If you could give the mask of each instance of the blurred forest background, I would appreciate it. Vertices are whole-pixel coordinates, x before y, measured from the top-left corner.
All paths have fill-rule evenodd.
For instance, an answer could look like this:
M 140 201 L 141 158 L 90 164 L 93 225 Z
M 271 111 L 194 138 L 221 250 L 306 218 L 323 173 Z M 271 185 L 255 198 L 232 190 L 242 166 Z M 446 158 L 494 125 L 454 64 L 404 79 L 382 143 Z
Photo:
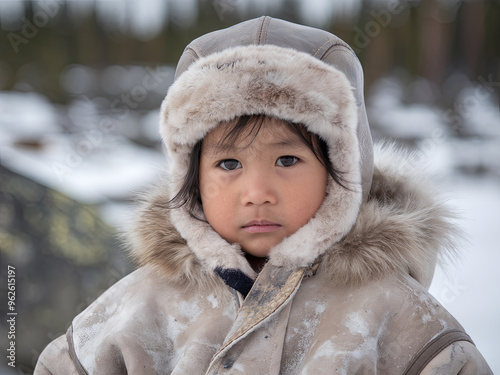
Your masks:
M 8 367 L 4 358 L 0 364 L 0 373 L 31 373 L 38 355 L 47 343 L 65 331 L 73 318 L 104 290 L 133 269 L 119 241 L 119 231 L 127 227 L 136 194 L 151 182 L 165 166 L 157 128 L 158 108 L 173 78 L 176 63 L 186 45 L 199 35 L 262 15 L 268 15 L 324 29 L 336 34 L 352 46 L 364 68 L 367 109 L 374 137 L 396 139 L 409 147 L 423 149 L 425 158 L 432 160 L 450 174 L 480 180 L 485 178 L 497 190 L 500 186 L 500 0 L 313 0 L 252 1 L 248 0 L 36 0 L 0 0 L 0 207 L 1 311 L 7 308 L 7 264 L 16 267 L 16 370 Z M 3 328 L 0 339 L 2 350 L 9 347 Z

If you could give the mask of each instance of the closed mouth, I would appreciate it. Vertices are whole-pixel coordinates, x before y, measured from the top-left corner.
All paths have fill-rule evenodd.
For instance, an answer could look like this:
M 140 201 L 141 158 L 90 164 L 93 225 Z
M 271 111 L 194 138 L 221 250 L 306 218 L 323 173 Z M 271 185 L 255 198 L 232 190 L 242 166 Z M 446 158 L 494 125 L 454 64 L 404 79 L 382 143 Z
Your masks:
M 241 227 L 246 231 L 252 233 L 267 233 L 275 231 L 282 227 L 281 226 L 281 225 L 270 221 L 262 220 L 254 220 Z

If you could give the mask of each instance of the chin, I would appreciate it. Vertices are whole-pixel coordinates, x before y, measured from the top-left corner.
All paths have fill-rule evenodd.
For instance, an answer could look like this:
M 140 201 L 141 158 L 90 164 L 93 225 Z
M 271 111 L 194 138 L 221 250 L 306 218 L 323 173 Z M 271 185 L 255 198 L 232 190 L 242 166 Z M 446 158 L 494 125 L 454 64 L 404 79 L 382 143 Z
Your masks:
M 254 248 L 250 248 L 250 250 L 243 249 L 245 253 L 255 257 L 264 258 L 268 257 L 269 254 L 272 247 L 273 246 L 261 246 L 263 247 Z
M 253 256 L 258 257 L 265 258 L 269 256 L 271 250 L 283 240 L 283 238 L 266 238 L 262 237 L 260 238 L 254 238 L 253 241 L 248 241 L 245 247 L 245 243 L 240 243 L 241 247 L 244 252 Z

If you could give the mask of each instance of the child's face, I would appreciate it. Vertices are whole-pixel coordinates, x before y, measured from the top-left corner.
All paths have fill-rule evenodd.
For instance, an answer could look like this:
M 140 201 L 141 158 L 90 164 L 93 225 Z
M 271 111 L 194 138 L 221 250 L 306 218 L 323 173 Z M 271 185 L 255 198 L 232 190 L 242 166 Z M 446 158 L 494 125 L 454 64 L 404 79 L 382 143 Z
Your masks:
M 266 118 L 260 131 L 254 140 L 252 133 L 247 139 L 248 131 L 244 131 L 231 148 L 219 147 L 227 131 L 229 124 L 222 124 L 209 133 L 203 141 L 200 160 L 200 190 L 204 214 L 210 225 L 229 243 L 238 243 L 246 253 L 259 257 L 266 257 L 272 247 L 307 223 L 319 208 L 326 194 L 327 171 L 307 145 L 280 120 Z

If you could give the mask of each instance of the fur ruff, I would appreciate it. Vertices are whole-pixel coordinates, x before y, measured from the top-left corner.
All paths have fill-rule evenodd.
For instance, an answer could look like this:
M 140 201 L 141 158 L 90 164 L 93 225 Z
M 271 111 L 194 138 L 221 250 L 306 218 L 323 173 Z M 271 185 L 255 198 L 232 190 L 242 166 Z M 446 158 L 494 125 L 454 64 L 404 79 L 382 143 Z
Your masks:
M 408 273 L 426 288 L 430 285 L 438 257 L 445 257 L 454 251 L 455 245 L 461 236 L 455 222 L 456 216 L 446 205 L 429 183 L 429 178 L 424 171 L 417 168 L 411 155 L 389 144 L 375 146 L 375 169 L 371 191 L 367 201 L 363 203 L 354 226 L 346 236 L 328 249 L 323 256 L 319 273 L 337 286 L 358 286 L 392 273 Z M 210 267 L 191 250 L 172 224 L 166 203 L 169 199 L 168 186 L 162 183 L 146 198 L 132 235 L 132 255 L 141 266 L 152 266 L 160 280 L 194 286 L 220 286 L 221 282 Z M 242 262 L 247 261 L 237 248 L 234 255 L 240 257 Z M 310 232 L 304 234 L 314 237 L 316 233 Z
M 203 58 L 192 64 L 172 85 L 162 105 L 161 113 L 160 132 L 167 147 L 171 163 L 170 190 L 173 196 L 179 191 L 187 171 L 190 155 L 194 145 L 221 122 L 231 120 L 242 115 L 261 114 L 304 124 L 308 130 L 320 136 L 328 145 L 332 163 L 349 183 L 349 190 L 338 185 L 330 178 L 327 188 L 328 194 L 318 212 L 305 226 L 270 250 L 270 263 L 293 268 L 308 266 L 336 242 L 346 235 L 355 222 L 362 199 L 361 176 L 361 157 L 357 135 L 358 122 L 356 101 L 349 81 L 339 70 L 305 53 L 270 45 L 258 45 L 232 48 Z M 217 267 L 236 268 L 253 278 L 255 273 L 242 256 L 239 246 L 229 244 L 216 233 L 207 223 L 196 220 L 183 207 L 171 211 L 173 224 L 196 255 L 213 269 Z

